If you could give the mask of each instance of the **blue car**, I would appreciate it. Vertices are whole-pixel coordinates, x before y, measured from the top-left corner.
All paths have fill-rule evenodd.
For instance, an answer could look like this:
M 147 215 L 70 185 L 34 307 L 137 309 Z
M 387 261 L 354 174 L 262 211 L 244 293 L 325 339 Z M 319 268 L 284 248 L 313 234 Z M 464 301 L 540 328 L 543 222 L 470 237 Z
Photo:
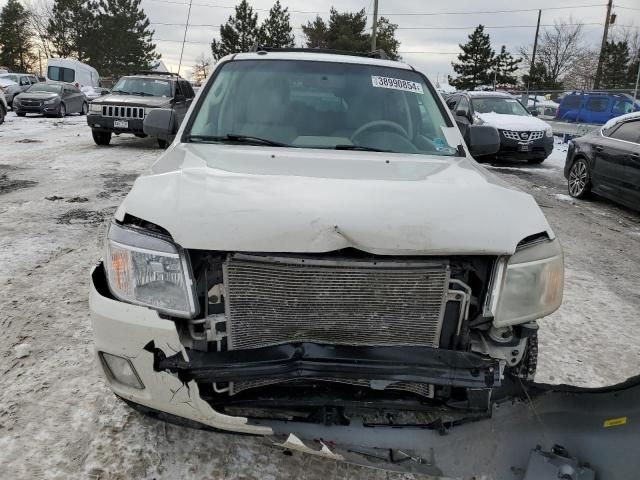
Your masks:
M 636 102 L 634 109 L 633 99 L 630 96 L 622 94 L 611 94 L 603 92 L 573 92 L 566 95 L 562 98 L 557 112 L 556 119 L 569 122 L 580 122 L 594 124 L 603 124 L 612 118 L 635 111 L 640 111 L 640 104 Z

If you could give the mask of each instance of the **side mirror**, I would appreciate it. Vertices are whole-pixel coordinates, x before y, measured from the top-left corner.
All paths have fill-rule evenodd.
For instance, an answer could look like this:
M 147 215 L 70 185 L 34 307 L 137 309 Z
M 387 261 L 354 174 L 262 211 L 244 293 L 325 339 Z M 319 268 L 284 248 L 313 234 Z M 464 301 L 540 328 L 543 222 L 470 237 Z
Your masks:
M 186 101 L 186 97 L 184 95 L 180 94 L 177 94 L 174 96 L 173 103 L 181 103 Z
M 537 109 L 532 107 L 533 108 L 529 108 L 529 112 L 532 116 L 536 116 L 536 118 L 539 114 L 538 110 Z
M 492 155 L 498 152 L 500 148 L 500 138 L 498 130 L 494 127 L 486 125 L 472 125 L 468 127 L 465 138 L 471 154 L 473 157 L 485 155 Z
M 469 115 L 468 111 L 465 109 L 459 109 L 455 111 L 455 115 L 458 116 L 467 118 Z
M 176 115 L 173 109 L 157 108 L 149 111 L 143 122 L 143 132 L 149 136 L 165 140 L 168 140 L 176 134 L 178 129 L 178 125 Z

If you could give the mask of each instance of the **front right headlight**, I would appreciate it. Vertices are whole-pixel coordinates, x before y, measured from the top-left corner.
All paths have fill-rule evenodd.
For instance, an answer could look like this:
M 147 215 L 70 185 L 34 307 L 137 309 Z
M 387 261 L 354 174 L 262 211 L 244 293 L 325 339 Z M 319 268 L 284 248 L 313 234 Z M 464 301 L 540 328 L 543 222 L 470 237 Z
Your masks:
M 498 289 L 494 313 L 494 326 L 501 327 L 520 324 L 546 316 L 558 309 L 562 301 L 564 276 L 563 254 L 558 240 L 554 239 L 535 244 L 516 251 L 503 268 L 503 274 Z
M 197 302 L 187 253 L 164 237 L 154 235 L 133 227 L 125 227 L 112 222 L 107 235 L 105 262 L 109 288 L 114 296 L 123 301 L 150 307 L 167 314 L 180 317 L 191 318 L 197 313 Z
M 102 105 L 91 102 L 89 105 L 89 111 L 92 112 L 98 113 L 102 111 Z

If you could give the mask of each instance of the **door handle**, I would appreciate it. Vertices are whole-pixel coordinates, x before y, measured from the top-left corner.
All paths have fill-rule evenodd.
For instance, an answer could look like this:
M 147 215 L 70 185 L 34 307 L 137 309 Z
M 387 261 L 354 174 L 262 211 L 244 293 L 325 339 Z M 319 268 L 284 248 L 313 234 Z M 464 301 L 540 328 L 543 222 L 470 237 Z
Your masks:
M 594 147 L 596 151 L 600 152 L 604 150 L 604 147 L 600 145 L 597 145 Z

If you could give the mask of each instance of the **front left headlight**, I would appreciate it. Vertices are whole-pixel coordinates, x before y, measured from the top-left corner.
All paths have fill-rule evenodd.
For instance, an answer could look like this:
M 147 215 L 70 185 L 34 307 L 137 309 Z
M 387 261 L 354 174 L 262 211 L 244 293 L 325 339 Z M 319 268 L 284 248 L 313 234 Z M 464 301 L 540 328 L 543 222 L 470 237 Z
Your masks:
M 152 235 L 133 227 L 124 227 L 112 222 L 107 235 L 105 261 L 109 288 L 115 297 L 123 301 L 153 308 L 161 312 L 178 317 L 191 318 L 197 314 L 197 304 L 188 256 L 186 252 L 164 237 Z
M 519 250 L 511 257 L 503 268 L 503 272 L 497 294 L 494 315 L 494 326 L 501 327 L 520 324 L 546 316 L 558 309 L 562 302 L 564 277 L 563 254 L 558 239 L 544 241 Z
M 58 98 L 52 98 L 52 99 L 44 101 L 43 103 L 46 105 L 53 105 L 58 102 Z
M 553 137 L 553 132 L 551 127 L 545 129 L 545 135 L 548 137 Z
M 102 110 L 102 105 L 91 102 L 89 105 L 89 111 L 91 112 L 95 112 L 100 113 Z

